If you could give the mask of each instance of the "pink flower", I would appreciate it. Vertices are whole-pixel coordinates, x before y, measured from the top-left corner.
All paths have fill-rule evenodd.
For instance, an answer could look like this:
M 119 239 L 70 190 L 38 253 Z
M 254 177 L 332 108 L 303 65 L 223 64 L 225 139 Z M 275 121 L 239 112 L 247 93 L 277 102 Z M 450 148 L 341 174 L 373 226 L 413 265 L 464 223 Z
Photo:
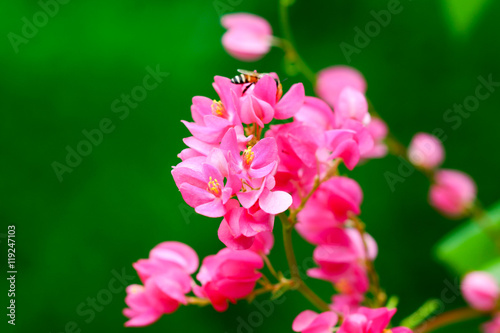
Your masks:
M 349 213 L 360 214 L 360 205 L 362 201 L 363 195 L 362 191 L 359 185 L 355 180 L 345 177 L 334 177 L 329 180 L 320 185 L 320 186 L 310 198 L 304 208 L 298 215 L 299 222 L 296 226 L 297 230 L 305 239 L 314 244 L 319 244 L 318 236 L 325 230 L 335 227 L 341 226 L 347 219 Z
M 383 333 L 389 324 L 392 317 L 396 311 L 396 309 L 390 310 L 386 308 L 369 309 L 371 308 L 360 307 L 356 312 L 349 315 L 345 318 L 337 333 Z M 396 327 L 389 330 L 393 333 L 411 333 L 412 331 L 405 327 Z
M 227 211 L 225 206 L 230 197 L 238 191 L 241 186 L 241 182 L 237 178 L 228 174 L 227 167 L 227 163 L 221 152 L 214 149 L 208 159 L 201 157 L 196 157 L 185 160 L 176 166 L 172 171 L 173 178 L 187 204 L 194 208 L 197 213 L 203 215 L 210 217 L 220 217 L 225 215 Z M 223 182 L 226 174 L 226 183 Z M 207 160 L 213 163 L 206 163 Z
M 489 274 L 485 272 L 477 271 L 476 272 L 472 272 L 466 275 L 461 284 L 461 290 L 464 297 L 472 308 L 482 311 L 490 311 L 494 309 L 500 296 L 500 289 L 495 279 Z
M 154 322 L 160 318 L 162 314 L 167 314 L 175 312 L 180 304 L 188 304 L 185 296 L 191 289 L 191 277 L 178 268 L 169 268 L 169 270 L 161 274 L 157 274 L 149 278 L 145 282 L 145 286 L 137 285 L 131 285 L 127 287 L 127 294 L 125 301 L 128 306 L 123 312 L 130 320 L 125 323 L 125 326 L 145 326 Z
M 330 311 L 319 314 L 313 311 L 309 310 L 305 310 L 298 315 L 295 319 L 292 325 L 292 329 L 296 332 L 309 333 L 330 333 L 332 329 L 338 322 L 338 317 L 336 313 Z
M 373 118 L 370 122 L 366 127 L 372 138 L 374 142 L 374 145 L 372 149 L 360 155 L 363 158 L 379 158 L 384 157 L 387 153 L 387 147 L 383 141 L 386 137 L 388 132 L 388 128 L 384 121 L 379 118 Z
M 337 126 L 341 126 L 346 119 L 352 119 L 356 120 L 360 122 L 364 125 L 368 125 L 371 121 L 371 117 L 368 111 L 368 104 L 364 94 L 357 90 L 348 86 L 341 90 L 339 95 L 334 104 L 335 116 Z
M 473 204 L 476 197 L 476 186 L 473 180 L 466 174 L 462 172 L 454 170 L 447 170 L 443 169 L 436 172 L 434 179 L 436 184 L 431 185 L 429 197 L 431 205 L 444 214 L 453 217 L 458 217 L 466 212 Z
M 256 61 L 269 52 L 272 40 L 272 29 L 269 23 L 261 17 L 255 15 L 244 13 L 238 13 L 225 15 L 221 19 L 222 26 L 229 30 L 222 36 L 222 43 L 227 52 L 232 56 L 240 60 L 247 61 Z
M 321 267 L 317 268 L 308 269 L 308 275 L 314 278 L 327 280 L 333 282 L 337 282 L 351 269 L 352 265 L 356 263 L 358 256 L 348 235 L 343 228 L 331 228 L 318 235 L 317 240 L 321 245 L 316 248 L 313 253 L 314 261 Z
M 482 325 L 482 331 L 485 333 L 496 333 L 500 332 L 500 314 L 497 314 L 492 320 Z
M 241 104 L 240 113 L 241 121 L 245 124 L 251 124 L 256 123 L 260 128 L 274 119 L 285 119 L 293 117 L 299 110 L 303 104 L 305 97 L 304 88 L 302 83 L 294 84 L 283 97 L 279 98 L 278 89 L 276 82 L 277 76 L 266 75 L 257 82 L 257 83 L 247 90 L 240 100 Z
M 337 294 L 332 296 L 332 304 L 329 306 L 332 310 L 345 316 L 349 315 L 349 314 L 358 310 L 361 305 L 361 303 L 364 299 L 363 294 L 355 293 L 351 294 Z
M 444 159 L 444 149 L 440 140 L 436 137 L 432 135 L 425 133 L 417 133 L 413 138 L 408 149 L 408 157 L 411 163 L 417 166 L 427 169 L 433 169 L 439 167 L 442 163 Z
M 319 97 L 331 105 L 335 105 L 336 102 L 342 90 L 346 87 L 350 87 L 364 94 L 366 91 L 366 81 L 360 72 L 348 66 L 334 66 L 323 69 L 319 72 L 317 77 L 316 92 Z
M 274 222 L 274 216 L 266 213 L 257 207 L 253 207 L 250 209 L 246 209 L 240 206 L 237 200 L 231 199 L 227 206 L 228 211 L 220 225 L 218 232 L 219 239 L 229 248 L 237 250 L 242 250 L 250 248 L 253 244 L 256 236 L 263 232 L 268 232 L 272 231 Z
M 202 283 L 201 287 L 194 287 L 195 294 L 199 297 L 208 298 L 217 311 L 225 311 L 228 306 L 228 301 L 234 302 L 249 295 L 253 291 L 257 280 L 262 276 L 257 270 L 263 268 L 263 261 L 261 257 L 252 251 L 246 250 L 238 251 L 227 248 L 220 251 L 216 255 L 212 255 L 205 258 L 198 274 L 197 279 Z
M 335 118 L 330 106 L 320 99 L 315 97 L 305 96 L 304 103 L 297 113 L 294 116 L 294 120 L 295 120 L 307 125 L 325 130 L 335 129 L 336 127 Z
M 270 252 L 273 247 L 274 243 L 274 237 L 272 232 L 260 232 L 260 233 L 256 235 L 253 245 L 249 248 L 249 250 L 262 255 L 269 255 Z
M 153 248 L 150 252 L 148 259 L 141 259 L 132 265 L 143 282 L 146 282 L 149 277 L 156 275 L 165 273 L 172 268 L 177 268 L 183 271 L 188 275 L 192 274 L 197 270 L 199 263 L 198 257 L 195 251 L 187 245 L 179 242 L 172 241 L 161 243 Z

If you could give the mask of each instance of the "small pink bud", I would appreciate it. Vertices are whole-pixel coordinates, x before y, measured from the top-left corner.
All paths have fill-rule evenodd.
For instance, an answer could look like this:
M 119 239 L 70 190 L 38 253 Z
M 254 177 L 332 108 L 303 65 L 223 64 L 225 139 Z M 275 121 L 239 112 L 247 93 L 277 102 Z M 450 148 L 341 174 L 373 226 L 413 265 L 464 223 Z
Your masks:
M 263 18 L 255 15 L 244 13 L 238 13 L 225 15 L 221 19 L 221 23 L 228 31 L 222 36 L 222 42 L 223 46 L 230 55 L 240 60 L 247 61 L 255 61 L 259 59 L 269 52 L 271 46 L 272 36 L 272 29 L 269 23 Z
M 476 185 L 469 175 L 459 171 L 442 169 L 436 172 L 434 179 L 436 184 L 431 185 L 429 197 L 431 205 L 444 214 L 453 217 L 458 217 L 471 207 L 476 197 Z
M 427 169 L 433 169 L 440 166 L 444 159 L 444 149 L 440 140 L 436 137 L 432 135 L 424 133 L 417 133 L 413 138 L 410 144 L 408 151 L 408 157 L 411 163 L 417 166 Z
M 344 88 L 349 87 L 364 94 L 366 90 L 366 82 L 362 74 L 353 68 L 346 66 L 333 66 L 324 69 L 319 72 L 317 77 L 316 92 L 319 97 L 331 105 L 335 104 L 341 92 Z
M 467 301 L 472 308 L 482 311 L 489 311 L 493 310 L 500 295 L 500 290 L 496 281 L 491 275 L 485 272 L 476 271 L 468 274 L 465 277 L 462 281 L 461 290 L 465 300 Z

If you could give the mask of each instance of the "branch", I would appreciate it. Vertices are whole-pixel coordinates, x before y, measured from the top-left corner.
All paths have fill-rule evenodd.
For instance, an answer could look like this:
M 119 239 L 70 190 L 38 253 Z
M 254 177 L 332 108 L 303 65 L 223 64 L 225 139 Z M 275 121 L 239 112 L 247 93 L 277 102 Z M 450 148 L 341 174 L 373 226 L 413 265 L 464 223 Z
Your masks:
M 458 309 L 449 311 L 432 318 L 418 326 L 418 327 L 414 329 L 413 333 L 426 333 L 431 332 L 441 327 L 467 320 L 483 316 L 486 314 L 469 308 L 460 308 Z

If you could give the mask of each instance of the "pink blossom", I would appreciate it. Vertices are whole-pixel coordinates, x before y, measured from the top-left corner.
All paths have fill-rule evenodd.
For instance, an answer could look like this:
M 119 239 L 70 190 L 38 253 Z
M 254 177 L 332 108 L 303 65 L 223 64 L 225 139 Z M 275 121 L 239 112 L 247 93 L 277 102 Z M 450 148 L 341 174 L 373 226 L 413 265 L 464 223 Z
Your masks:
M 335 105 L 336 102 L 342 90 L 346 87 L 350 87 L 364 94 L 366 91 L 366 81 L 361 73 L 353 68 L 346 66 L 333 66 L 324 69 L 319 72 L 317 77 L 316 92 L 319 97 L 331 105 Z
M 482 311 L 490 311 L 494 309 L 500 296 L 500 289 L 495 279 L 488 273 L 479 271 L 475 271 L 466 275 L 461 284 L 461 290 L 464 297 L 472 308 Z
M 496 333 L 500 332 L 500 314 L 496 314 L 492 320 L 482 325 L 482 331 L 485 333 Z
M 283 97 L 279 98 L 278 89 L 275 79 L 272 75 L 266 75 L 257 82 L 257 83 L 247 90 L 240 100 L 240 113 L 241 121 L 245 124 L 256 124 L 261 127 L 275 119 L 285 119 L 293 117 L 299 110 L 303 104 L 305 97 L 304 86 L 300 83 L 294 84 Z
M 334 312 L 341 313 L 344 317 L 358 310 L 361 305 L 361 303 L 364 299 L 364 295 L 360 293 L 353 293 L 351 294 L 337 294 L 332 296 L 332 303 L 330 307 Z
M 250 248 L 254 242 L 256 236 L 263 232 L 268 232 L 272 231 L 274 222 L 274 216 L 266 213 L 257 207 L 253 207 L 250 209 L 246 209 L 240 206 L 237 200 L 232 199 L 228 204 L 228 211 L 220 225 L 218 232 L 219 239 L 229 248 L 237 250 L 242 250 Z
M 386 145 L 383 141 L 386 137 L 388 132 L 388 128 L 384 121 L 379 118 L 373 118 L 370 122 L 366 127 L 372 138 L 374 142 L 374 145 L 372 149 L 360 155 L 363 158 L 379 158 L 384 157 L 387 153 L 388 149 Z
M 309 310 L 305 310 L 298 315 L 295 319 L 292 325 L 292 329 L 296 332 L 309 333 L 330 333 L 332 329 L 338 322 L 338 317 L 336 313 L 328 311 L 319 314 L 313 311 Z
M 269 255 L 270 252 L 273 247 L 274 243 L 274 237 L 272 232 L 268 232 L 264 231 L 259 233 L 255 236 L 255 239 L 253 245 L 248 249 L 258 254 L 267 255 Z
M 316 240 L 321 244 L 313 252 L 314 261 L 321 267 L 317 268 L 308 269 L 308 275 L 315 278 L 327 280 L 333 282 L 337 282 L 348 272 L 358 259 L 357 254 L 349 237 L 343 228 L 331 228 L 318 235 Z
M 356 215 L 360 213 L 360 206 L 363 198 L 363 194 L 360 186 L 355 180 L 345 177 L 334 177 L 329 180 L 321 184 L 298 215 L 298 223 L 296 226 L 298 232 L 308 241 L 315 244 L 319 244 L 318 237 L 321 232 L 336 226 L 341 226 L 348 218 L 349 212 Z
M 191 108 L 191 113 L 194 123 L 185 121 L 182 121 L 196 140 L 184 141 L 189 147 L 206 156 L 210 150 L 206 147 L 216 147 L 229 128 L 234 127 L 238 137 L 238 142 L 245 142 L 249 140 L 243 135 L 243 129 L 239 115 L 239 103 L 238 99 L 242 93 L 242 87 L 231 83 L 230 79 L 223 77 L 215 76 L 213 86 L 220 99 L 219 101 L 200 96 L 194 96 Z
M 371 118 L 368 112 L 368 104 L 366 99 L 363 93 L 358 90 L 352 88 L 347 85 L 340 93 L 334 104 L 335 116 L 337 126 L 341 126 L 346 119 L 352 119 L 356 120 L 360 122 L 364 125 L 369 125 Z
M 332 110 L 329 105 L 322 100 L 315 97 L 305 96 L 304 103 L 297 113 L 294 116 L 294 120 L 295 120 L 307 125 L 325 130 L 336 129 L 335 117 Z
M 199 264 L 199 260 L 195 251 L 187 245 L 179 242 L 171 241 L 161 243 L 154 247 L 150 252 L 148 259 L 141 259 L 132 265 L 134 267 L 142 281 L 145 282 L 150 277 L 154 275 L 162 274 L 168 271 L 172 268 L 177 268 L 183 271 L 188 275 L 194 273 L 197 269 Z
M 342 323 L 337 333 L 383 333 L 389 324 L 392 317 L 396 311 L 396 309 L 390 310 L 386 308 L 369 309 L 371 308 L 360 307 L 357 311 L 347 316 Z M 405 327 L 390 328 L 391 333 L 411 333 L 412 331 Z
M 253 291 L 257 280 L 262 276 L 257 270 L 263 268 L 263 261 L 261 257 L 252 251 L 246 250 L 238 251 L 225 248 L 220 251 L 215 255 L 208 256 L 204 259 L 197 278 L 201 283 L 201 287 L 195 286 L 194 291 L 198 297 L 208 298 L 217 311 L 225 311 L 228 306 L 228 301 L 234 302 L 249 295 Z
M 167 314 L 175 312 L 180 304 L 188 304 L 185 296 L 191 289 L 191 278 L 183 270 L 176 268 L 169 268 L 169 270 L 161 274 L 157 274 L 147 279 L 144 286 L 138 285 L 131 285 L 127 287 L 127 294 L 125 301 L 128 306 L 123 312 L 130 320 L 125 323 L 125 326 L 145 326 L 154 322 L 160 318 L 162 314 Z
M 430 188 L 429 198 L 431 205 L 444 214 L 453 217 L 457 217 L 465 213 L 473 204 L 476 197 L 476 186 L 473 180 L 466 174 L 462 172 L 454 170 L 447 170 L 443 169 L 436 172 L 434 179 L 435 183 Z
M 222 43 L 227 52 L 234 57 L 240 60 L 247 61 L 256 61 L 269 52 L 271 46 L 272 36 L 272 29 L 269 23 L 263 18 L 255 15 L 244 13 L 238 13 L 225 15 L 221 19 L 222 26 L 229 30 L 222 36 Z
M 440 166 L 444 159 L 444 149 L 440 140 L 436 137 L 432 135 L 425 133 L 417 133 L 413 138 L 408 149 L 408 157 L 411 163 L 417 166 L 427 169 L 433 169 Z
M 228 174 L 227 163 L 223 156 L 222 152 L 213 149 L 209 158 L 199 157 L 191 158 L 184 161 L 177 165 L 172 171 L 173 178 L 187 204 L 194 208 L 197 213 L 203 215 L 210 217 L 220 217 L 225 215 L 227 210 L 225 206 L 230 197 L 238 191 L 241 186 L 241 182 L 235 177 Z M 223 181 L 226 175 L 226 183 Z M 206 163 L 207 160 L 213 163 Z

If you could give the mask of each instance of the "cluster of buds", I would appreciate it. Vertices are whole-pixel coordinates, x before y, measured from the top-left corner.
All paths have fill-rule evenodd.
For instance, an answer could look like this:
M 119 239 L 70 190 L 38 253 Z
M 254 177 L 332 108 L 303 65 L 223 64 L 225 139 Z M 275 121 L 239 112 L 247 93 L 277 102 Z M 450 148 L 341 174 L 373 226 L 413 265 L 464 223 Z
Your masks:
M 408 159 L 413 165 L 426 171 L 432 175 L 432 183 L 429 194 L 429 200 L 432 206 L 445 215 L 452 217 L 460 217 L 468 214 L 473 206 L 476 198 L 476 186 L 472 178 L 466 174 L 457 170 L 439 169 L 444 160 L 445 153 L 444 148 L 440 140 L 431 134 L 419 133 L 413 137 L 408 150 Z

